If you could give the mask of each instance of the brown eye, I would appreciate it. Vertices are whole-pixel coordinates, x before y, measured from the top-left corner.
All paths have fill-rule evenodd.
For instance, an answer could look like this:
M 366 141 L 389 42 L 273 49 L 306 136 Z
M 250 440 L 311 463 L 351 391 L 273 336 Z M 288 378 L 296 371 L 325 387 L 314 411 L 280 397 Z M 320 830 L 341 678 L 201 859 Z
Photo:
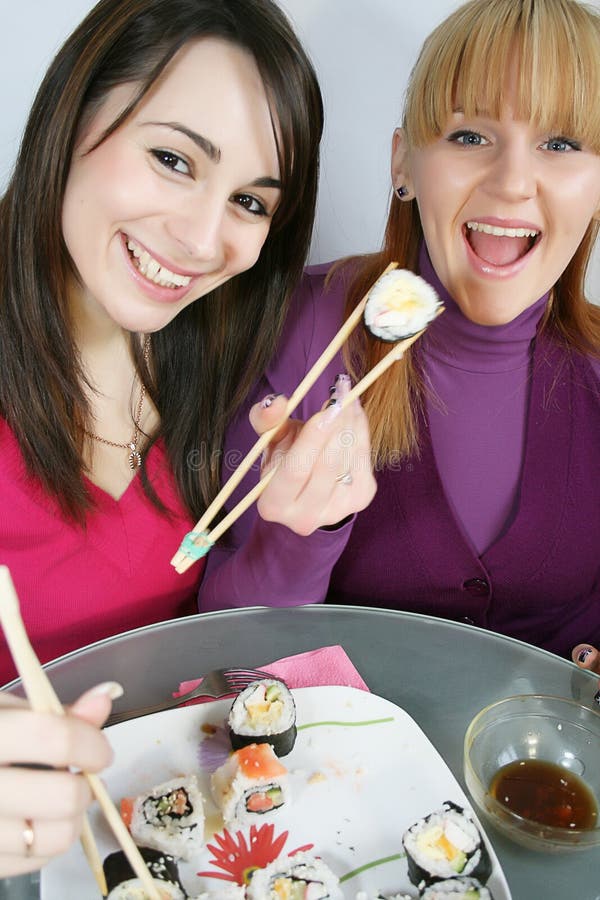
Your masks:
M 268 213 L 263 203 L 251 195 L 244 194 L 233 195 L 233 202 L 240 206 L 253 215 L 258 216 L 267 216 Z
M 159 149 L 152 149 L 151 154 L 161 165 L 170 170 L 182 174 L 190 174 L 190 168 L 187 162 L 179 155 L 167 150 Z

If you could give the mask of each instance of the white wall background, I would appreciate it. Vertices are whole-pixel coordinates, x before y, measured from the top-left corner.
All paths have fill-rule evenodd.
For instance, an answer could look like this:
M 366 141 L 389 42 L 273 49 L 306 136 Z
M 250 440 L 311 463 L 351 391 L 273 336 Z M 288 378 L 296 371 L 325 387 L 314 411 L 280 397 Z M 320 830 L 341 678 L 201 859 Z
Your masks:
M 318 216 L 311 257 L 314 262 L 326 261 L 348 253 L 374 249 L 380 244 L 390 192 L 389 153 L 392 130 L 399 121 L 403 91 L 408 73 L 424 38 L 435 25 L 460 4 L 458 0 L 278 0 L 295 25 L 316 66 L 321 82 L 327 112 Z M 6 184 L 31 99 L 50 59 L 68 33 L 93 5 L 93 0 L 0 0 L 0 30 L 2 45 L 0 61 L 0 188 Z M 597 247 L 588 285 L 589 296 L 600 304 L 600 248 Z M 600 0 L 590 0 L 593 6 L 600 8 Z

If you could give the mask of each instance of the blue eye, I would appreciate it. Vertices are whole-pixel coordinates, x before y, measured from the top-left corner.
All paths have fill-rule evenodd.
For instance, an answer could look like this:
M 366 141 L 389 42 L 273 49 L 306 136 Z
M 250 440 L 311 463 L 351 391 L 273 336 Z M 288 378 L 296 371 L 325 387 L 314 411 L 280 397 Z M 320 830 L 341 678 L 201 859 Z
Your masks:
M 460 144 L 464 146 L 473 147 L 485 146 L 489 142 L 481 134 L 473 131 L 465 130 L 461 130 L 453 133 L 447 138 L 448 141 Z
M 182 174 L 190 174 L 190 165 L 180 156 L 171 151 L 160 149 L 152 149 L 151 152 L 153 156 L 161 165 L 170 170 Z
M 581 145 L 579 142 L 560 136 L 552 137 L 542 144 L 542 149 L 547 149 L 556 153 L 562 153 L 581 150 Z
M 232 197 L 233 202 L 242 207 L 243 209 L 256 216 L 267 216 L 268 213 L 263 203 L 253 196 L 246 194 L 237 194 Z

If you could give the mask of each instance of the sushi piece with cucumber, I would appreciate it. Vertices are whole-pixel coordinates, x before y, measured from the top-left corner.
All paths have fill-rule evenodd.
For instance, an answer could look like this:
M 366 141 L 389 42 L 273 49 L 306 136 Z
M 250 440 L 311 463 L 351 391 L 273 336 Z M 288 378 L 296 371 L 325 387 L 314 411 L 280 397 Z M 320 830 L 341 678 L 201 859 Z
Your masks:
M 211 790 L 216 804 L 221 811 L 225 825 L 237 827 L 254 822 L 260 817 L 279 810 L 289 802 L 288 773 L 268 743 L 248 745 L 232 753 L 228 760 L 211 775 Z
M 188 859 L 204 845 L 204 811 L 203 798 L 195 775 L 168 780 L 154 787 L 148 792 L 132 798 L 124 798 L 121 802 L 121 815 L 133 838 L 137 843 L 171 855 L 176 858 Z
M 441 302 L 435 290 L 422 278 L 409 270 L 393 269 L 380 277 L 370 290 L 363 315 L 365 325 L 374 336 L 384 341 L 394 342 L 408 338 L 423 330 L 437 314 L 441 307 Z
M 455 878 L 437 882 L 424 890 L 420 896 L 423 900 L 493 900 L 493 897 L 488 888 L 475 878 Z
M 108 889 L 107 900 L 145 900 L 147 895 L 139 879 L 132 868 L 124 852 L 120 850 L 111 854 L 104 860 L 103 867 Z M 151 848 L 140 847 L 140 852 L 161 895 L 170 900 L 184 900 L 187 895 L 180 881 L 176 860 L 171 856 Z
M 234 750 L 252 743 L 270 743 L 278 756 L 284 756 L 292 750 L 296 737 L 296 711 L 293 696 L 285 683 L 277 679 L 262 679 L 253 682 L 236 697 L 232 704 L 227 722 L 231 743 Z
M 470 814 L 452 801 L 446 801 L 441 808 L 414 823 L 404 834 L 402 841 L 407 857 L 409 879 L 418 887 L 458 876 L 478 878 L 482 883 L 486 882 L 491 872 L 491 860 L 478 828 Z
M 291 856 L 280 856 L 264 868 L 253 871 L 247 890 L 247 900 L 337 900 L 342 897 L 339 885 L 339 879 L 321 859 L 309 853 L 299 852 Z

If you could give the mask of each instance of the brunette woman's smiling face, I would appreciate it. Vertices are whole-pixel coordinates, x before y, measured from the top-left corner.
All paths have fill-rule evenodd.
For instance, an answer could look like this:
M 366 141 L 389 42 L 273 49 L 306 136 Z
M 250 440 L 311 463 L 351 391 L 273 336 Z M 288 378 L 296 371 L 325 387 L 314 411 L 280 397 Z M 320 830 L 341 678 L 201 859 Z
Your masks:
M 185 306 L 256 263 L 280 199 L 280 172 L 271 112 L 265 89 L 253 58 L 241 49 L 222 40 L 207 38 L 185 45 L 131 115 L 116 131 L 95 147 L 98 140 L 136 93 L 136 85 L 126 84 L 113 89 L 83 135 L 72 160 L 63 206 L 63 235 L 78 277 L 70 298 L 76 316 L 84 310 L 130 331 L 151 332 L 166 326 Z
M 575 135 L 541 132 L 534 123 L 514 118 L 511 103 L 506 103 L 498 120 L 483 113 L 468 118 L 458 109 L 450 117 L 440 137 L 423 147 L 408 148 L 400 131 L 395 135 L 392 171 L 395 184 L 408 181 L 416 197 L 427 247 L 437 275 L 468 318 L 482 325 L 509 323 L 554 285 L 574 255 L 592 219 L 600 213 L 600 157 L 578 141 Z

